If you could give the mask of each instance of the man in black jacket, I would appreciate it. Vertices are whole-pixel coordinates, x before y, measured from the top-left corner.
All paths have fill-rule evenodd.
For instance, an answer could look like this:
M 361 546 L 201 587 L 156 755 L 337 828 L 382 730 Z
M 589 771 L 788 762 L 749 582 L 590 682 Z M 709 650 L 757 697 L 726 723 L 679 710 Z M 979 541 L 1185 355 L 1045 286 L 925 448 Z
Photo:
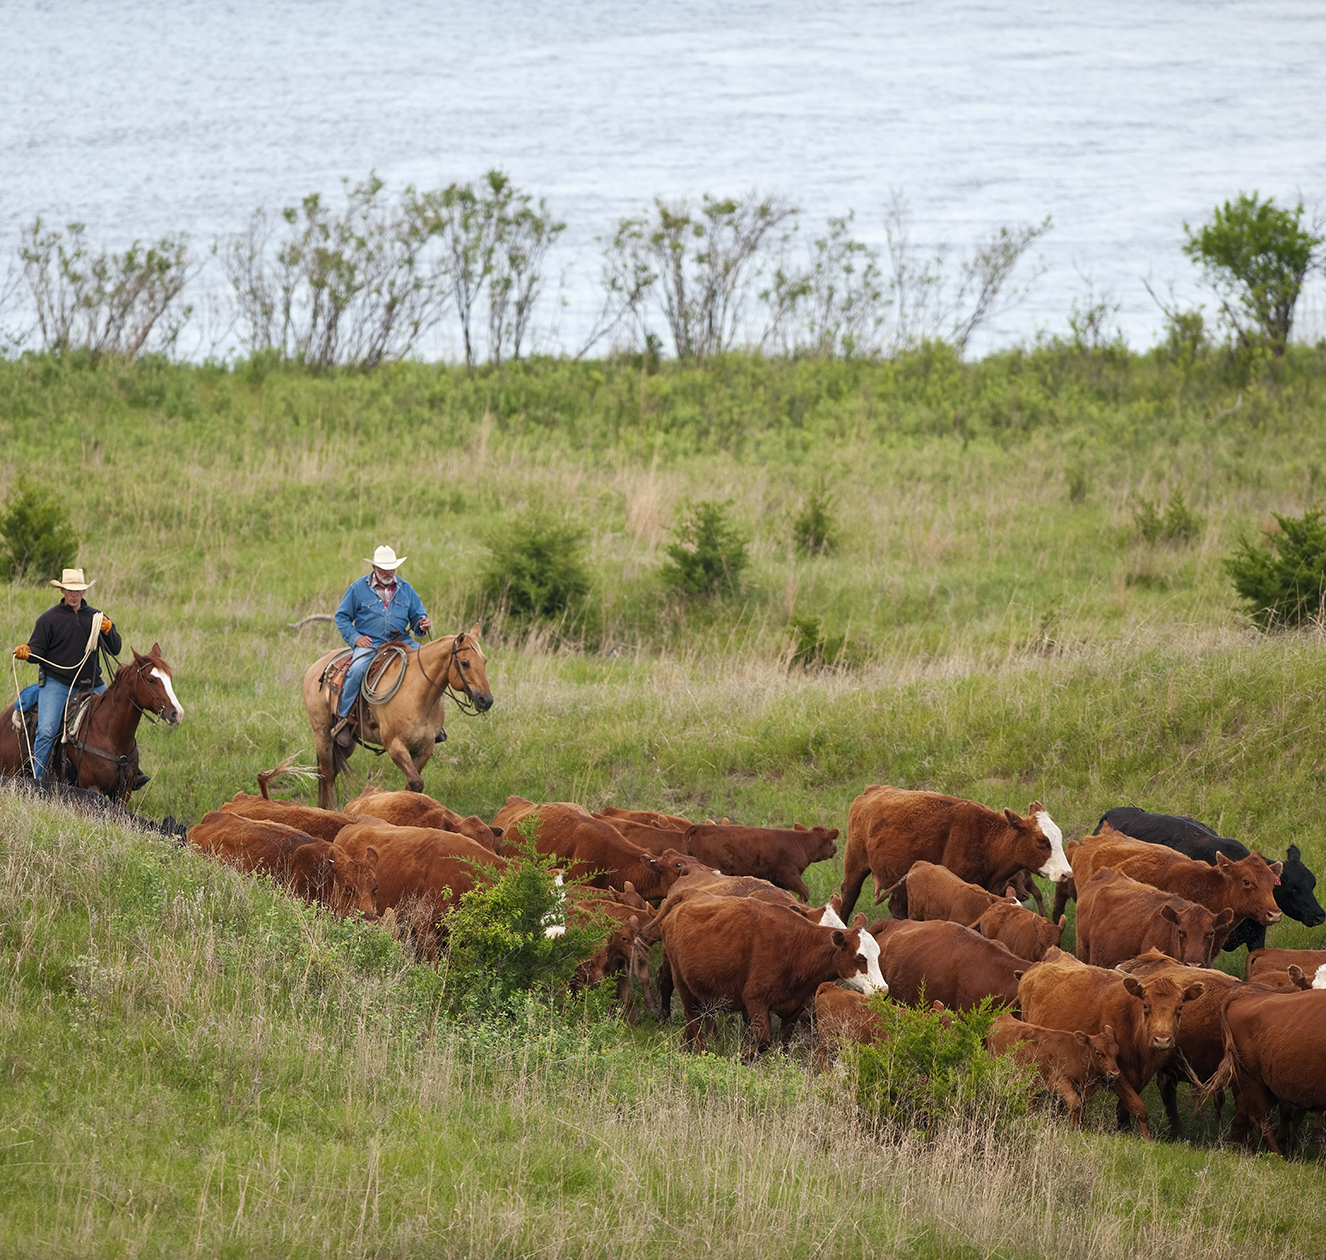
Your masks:
M 100 670 L 98 646 L 103 645 L 115 656 L 121 651 L 121 638 L 110 619 L 84 602 L 84 593 L 93 583 L 85 581 L 82 569 L 64 568 L 61 579 L 49 583 L 61 591 L 63 599 L 39 617 L 29 642 L 15 647 L 13 655 L 21 660 L 34 660 L 40 667 L 37 732 L 33 753 L 35 778 L 40 781 L 52 747 L 60 732 L 71 687 L 91 685 L 97 693 L 106 689 Z

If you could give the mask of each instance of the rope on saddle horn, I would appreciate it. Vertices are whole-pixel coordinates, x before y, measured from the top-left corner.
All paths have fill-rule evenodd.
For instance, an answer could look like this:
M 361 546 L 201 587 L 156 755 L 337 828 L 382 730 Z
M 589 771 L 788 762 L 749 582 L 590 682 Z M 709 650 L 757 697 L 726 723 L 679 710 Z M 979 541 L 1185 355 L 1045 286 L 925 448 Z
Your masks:
M 400 667 L 394 679 L 388 686 L 380 688 L 370 680 L 371 666 L 360 689 L 362 697 L 372 704 L 384 704 L 391 700 L 402 685 L 408 666 L 408 654 L 405 648 L 391 643 L 379 651 L 387 653 L 377 676 L 379 684 L 389 670 L 394 659 L 399 659 Z

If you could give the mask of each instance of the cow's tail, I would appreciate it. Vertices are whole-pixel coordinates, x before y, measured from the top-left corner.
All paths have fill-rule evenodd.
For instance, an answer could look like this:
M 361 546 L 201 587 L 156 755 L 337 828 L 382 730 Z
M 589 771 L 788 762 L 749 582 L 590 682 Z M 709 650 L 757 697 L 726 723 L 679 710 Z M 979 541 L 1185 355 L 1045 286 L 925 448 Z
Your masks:
M 1221 1009 L 1220 1021 L 1224 1053 L 1220 1063 L 1210 1079 L 1195 1091 L 1196 1099 L 1196 1109 L 1200 1110 L 1207 1100 L 1219 1094 L 1231 1087 L 1241 1063 L 1236 1043 L 1229 1024 L 1227 1001 Z
M 878 905 L 887 899 L 890 916 L 894 918 L 907 918 L 909 914 L 907 887 L 906 888 L 909 873 L 905 874 L 894 884 L 877 895 L 875 901 Z

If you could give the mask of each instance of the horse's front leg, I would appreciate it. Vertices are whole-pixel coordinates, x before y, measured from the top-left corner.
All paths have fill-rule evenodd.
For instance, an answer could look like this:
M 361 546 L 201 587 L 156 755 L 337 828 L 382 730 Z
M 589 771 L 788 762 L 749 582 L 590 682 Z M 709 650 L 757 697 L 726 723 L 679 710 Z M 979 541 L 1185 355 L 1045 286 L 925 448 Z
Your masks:
M 405 775 L 409 789 L 416 792 L 423 792 L 422 770 L 431 756 L 432 750 L 431 746 L 416 758 L 402 738 L 395 736 L 383 743 L 386 751 L 394 763 Z

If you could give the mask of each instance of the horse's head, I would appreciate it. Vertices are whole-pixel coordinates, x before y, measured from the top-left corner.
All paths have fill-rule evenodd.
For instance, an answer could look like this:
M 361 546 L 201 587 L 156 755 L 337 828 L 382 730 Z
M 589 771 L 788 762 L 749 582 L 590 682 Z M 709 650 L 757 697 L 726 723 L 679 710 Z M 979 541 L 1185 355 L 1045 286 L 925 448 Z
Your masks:
M 160 644 L 155 642 L 150 651 L 144 655 L 133 649 L 134 665 L 123 667 L 133 671 L 134 701 L 143 710 L 153 714 L 170 724 L 177 724 L 183 719 L 184 711 L 173 689 L 171 667 L 162 659 Z
M 486 658 L 479 645 L 480 623 L 475 623 L 469 631 L 463 631 L 455 636 L 450 656 L 447 682 L 451 687 L 467 696 L 479 712 L 486 712 L 492 707 L 493 699 L 485 673 Z

